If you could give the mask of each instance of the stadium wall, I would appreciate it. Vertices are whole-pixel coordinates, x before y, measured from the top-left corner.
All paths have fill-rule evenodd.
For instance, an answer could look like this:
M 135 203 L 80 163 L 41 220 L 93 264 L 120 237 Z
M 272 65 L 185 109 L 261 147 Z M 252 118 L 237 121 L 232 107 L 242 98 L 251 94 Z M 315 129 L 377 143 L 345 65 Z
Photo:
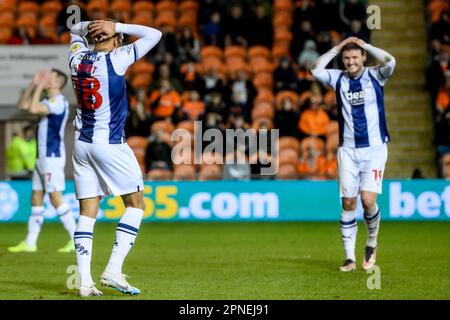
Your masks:
M 212 181 L 208 182 L 146 182 L 144 191 L 146 204 L 144 220 L 149 222 L 160 221 L 266 221 L 270 222 L 287 221 L 335 221 L 339 218 L 340 206 L 338 194 L 338 184 L 334 181 Z M 433 220 L 450 221 L 450 182 L 443 180 L 388 180 L 383 183 L 383 195 L 378 199 L 383 219 L 402 221 Z M 31 181 L 2 181 L 0 185 L 0 222 L 25 222 L 28 218 L 30 209 Z M 102 200 L 99 221 L 117 221 L 124 210 L 120 197 L 108 196 Z M 74 212 L 78 215 L 78 202 L 75 197 L 73 181 L 67 181 L 64 199 L 71 205 Z M 56 213 L 50 205 L 48 195 L 45 201 L 46 217 L 49 221 L 58 221 Z M 359 201 L 358 208 L 358 217 L 362 218 L 362 209 Z

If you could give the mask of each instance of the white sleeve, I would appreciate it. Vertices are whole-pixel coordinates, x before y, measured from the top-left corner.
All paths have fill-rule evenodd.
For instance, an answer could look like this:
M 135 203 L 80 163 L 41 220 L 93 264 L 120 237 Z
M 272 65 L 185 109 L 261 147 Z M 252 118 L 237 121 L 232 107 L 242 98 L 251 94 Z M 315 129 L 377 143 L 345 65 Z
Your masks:
M 144 26 L 129 24 L 116 23 L 116 32 L 130 35 L 140 38 L 132 44 L 115 49 L 111 54 L 111 59 L 116 73 L 120 75 L 124 74 L 129 66 L 145 55 L 160 41 L 162 34 L 159 30 Z
M 337 48 L 333 47 L 333 48 L 318 58 L 312 67 L 311 72 L 315 79 L 322 83 L 322 84 L 331 86 L 335 88 L 337 80 L 342 71 L 337 69 L 325 69 L 326 66 L 338 55 L 339 51 Z
M 379 65 L 371 68 L 373 77 L 374 75 L 381 85 L 384 85 L 388 78 L 392 75 L 396 65 L 396 61 L 394 57 L 390 54 L 384 50 L 375 47 L 369 44 L 364 45 L 364 49 L 377 60 L 381 63 Z
M 85 37 L 88 32 L 88 26 L 90 22 L 91 21 L 85 21 L 77 24 L 72 27 L 70 31 L 71 39 L 70 44 L 69 61 L 71 61 L 73 57 L 74 56 L 79 53 L 83 51 L 89 50 L 89 48 L 87 40 Z
M 41 103 L 47 106 L 49 110 L 50 114 L 61 114 L 64 112 L 65 108 L 65 101 L 57 97 L 52 97 L 54 98 L 46 99 L 42 100 Z

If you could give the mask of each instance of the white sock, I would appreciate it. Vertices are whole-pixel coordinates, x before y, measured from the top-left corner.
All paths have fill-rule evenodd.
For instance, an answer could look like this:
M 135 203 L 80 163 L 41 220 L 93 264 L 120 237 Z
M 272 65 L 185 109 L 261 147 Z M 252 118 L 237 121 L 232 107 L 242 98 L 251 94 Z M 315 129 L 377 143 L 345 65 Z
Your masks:
M 356 211 L 357 210 L 349 211 L 342 210 L 341 217 L 340 226 L 344 248 L 346 255 L 346 259 L 350 259 L 355 261 L 355 248 L 357 232 Z
M 28 246 L 35 246 L 37 242 L 38 237 L 40 233 L 42 225 L 44 221 L 44 207 L 42 206 L 32 206 L 31 210 L 31 214 L 28 221 L 28 233 L 26 238 L 25 241 Z
M 377 203 L 375 206 L 364 212 L 364 220 L 366 227 L 367 232 L 368 234 L 368 238 L 366 244 L 366 246 L 374 247 L 374 249 L 377 245 L 377 238 L 381 216 Z
M 108 273 L 118 274 L 122 274 L 122 268 L 124 261 L 135 241 L 138 231 L 143 215 L 143 210 L 137 208 L 127 207 L 116 229 L 116 237 L 111 256 L 106 269 Z
M 80 285 L 85 287 L 89 287 L 93 285 L 93 281 L 91 275 L 91 260 L 92 254 L 93 232 L 94 227 L 96 219 L 85 216 L 80 216 L 78 221 L 74 235 L 74 241 L 75 245 L 78 268 L 80 279 Z
M 71 210 L 68 204 L 66 203 L 62 203 L 56 210 L 62 223 L 69 234 L 70 237 L 73 241 L 74 234 L 76 227 L 76 223 Z

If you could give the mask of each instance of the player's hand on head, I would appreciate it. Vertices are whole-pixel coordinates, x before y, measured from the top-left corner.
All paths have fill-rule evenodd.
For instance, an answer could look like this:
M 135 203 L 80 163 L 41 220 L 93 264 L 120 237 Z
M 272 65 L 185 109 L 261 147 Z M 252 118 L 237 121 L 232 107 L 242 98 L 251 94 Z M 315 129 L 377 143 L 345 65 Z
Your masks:
M 94 40 L 99 42 L 102 41 L 106 40 L 112 37 L 116 34 L 116 24 L 114 21 L 104 20 L 97 20 L 92 22 L 91 22 L 88 27 L 89 33 Z
M 39 70 L 34 76 L 32 82 L 34 85 L 38 85 L 42 83 L 45 79 L 48 72 L 47 70 Z
M 363 47 L 366 43 L 365 41 L 359 38 L 355 37 L 353 38 L 355 38 L 354 43 L 360 47 L 363 48 Z

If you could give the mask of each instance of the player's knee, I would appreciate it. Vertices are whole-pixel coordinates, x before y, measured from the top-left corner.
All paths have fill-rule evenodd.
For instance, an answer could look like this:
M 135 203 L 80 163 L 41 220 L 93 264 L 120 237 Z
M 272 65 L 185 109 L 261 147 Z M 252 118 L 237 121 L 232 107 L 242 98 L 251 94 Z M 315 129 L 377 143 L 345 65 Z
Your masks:
M 122 198 L 124 202 L 125 207 L 130 207 L 137 208 L 143 210 L 145 210 L 145 203 L 144 201 L 142 192 L 138 192 L 138 193 L 131 194 L 126 196 L 123 196 Z
M 362 198 L 362 205 L 365 211 L 367 211 L 374 207 L 376 204 L 376 199 L 369 197 L 367 198 Z
M 345 211 L 352 211 L 356 209 L 356 198 L 343 198 L 342 201 L 342 206 Z

